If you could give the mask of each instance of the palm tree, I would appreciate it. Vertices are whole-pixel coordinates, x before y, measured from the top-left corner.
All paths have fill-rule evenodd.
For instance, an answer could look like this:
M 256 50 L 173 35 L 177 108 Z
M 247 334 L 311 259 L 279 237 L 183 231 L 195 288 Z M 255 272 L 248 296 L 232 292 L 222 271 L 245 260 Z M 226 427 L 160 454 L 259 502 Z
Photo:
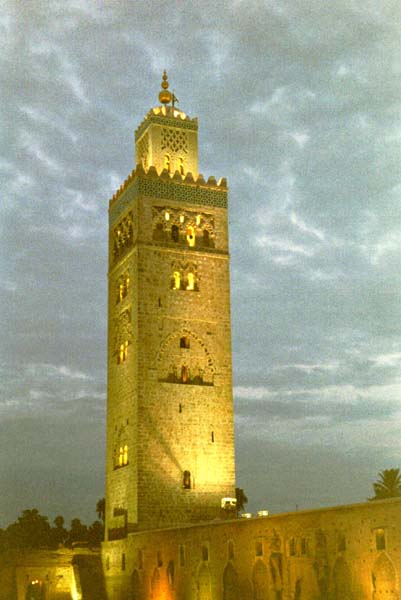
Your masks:
M 401 476 L 400 469 L 386 469 L 378 473 L 379 480 L 372 484 L 376 495 L 368 500 L 378 500 L 396 497 L 401 497 Z
M 237 488 L 235 489 L 237 504 L 236 502 L 236 506 L 237 514 L 238 514 L 243 510 L 248 501 L 248 499 L 243 489 L 241 488 Z
M 96 505 L 96 510 L 98 517 L 103 523 L 104 525 L 105 519 L 105 498 L 100 498 L 102 499 L 99 499 Z

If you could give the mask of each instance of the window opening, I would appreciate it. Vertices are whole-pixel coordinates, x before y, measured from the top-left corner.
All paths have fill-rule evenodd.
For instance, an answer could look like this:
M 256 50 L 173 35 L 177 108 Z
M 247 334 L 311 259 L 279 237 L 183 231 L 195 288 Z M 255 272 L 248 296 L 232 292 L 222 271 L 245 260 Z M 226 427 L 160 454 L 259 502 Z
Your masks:
M 181 277 L 179 272 L 177 271 L 175 271 L 173 275 L 174 282 L 173 283 L 173 289 L 180 289 L 181 285 Z
M 195 234 L 193 226 L 189 226 L 187 229 L 187 237 L 186 235 L 187 242 L 190 247 L 194 247 L 195 245 Z
M 170 174 L 170 165 L 171 167 L 170 161 L 170 157 L 167 153 L 164 157 L 164 169 L 168 169 L 167 170 Z
M 125 341 L 124 343 L 120 345 L 119 352 L 117 358 L 117 363 L 120 364 L 125 361 L 126 361 L 128 354 L 128 341 Z
M 214 433 L 212 430 L 211 435 L 211 440 L 213 444 L 214 442 Z
M 183 474 L 183 485 L 184 489 L 191 489 L 191 475 L 189 471 L 187 470 L 185 470 Z
M 179 241 L 179 229 L 177 225 L 172 225 L 171 232 L 172 241 L 177 242 Z
M 165 214 L 165 219 L 167 222 L 170 218 L 170 215 L 168 211 L 166 211 Z
M 179 413 L 182 413 L 182 406 L 180 402 L 179 407 Z
M 201 215 L 198 214 L 196 217 L 196 225 L 199 226 L 201 222 Z
M 124 554 L 123 552 L 122 557 L 121 569 L 124 571 L 126 567 L 126 561 L 125 552 Z
M 293 537 L 290 541 L 289 546 L 289 552 L 290 556 L 294 556 L 296 552 L 295 551 L 295 540 Z
M 184 223 L 184 219 L 185 219 L 184 215 L 180 215 L 179 219 L 180 223 Z
M 202 560 L 206 562 L 209 560 L 209 554 L 208 547 L 204 545 L 203 547 L 202 545 Z
M 263 546 L 261 541 L 257 541 L 255 544 L 255 555 L 259 557 L 262 556 L 263 556 Z
M 194 273 L 190 272 L 189 272 L 187 276 L 187 282 L 186 290 L 193 291 L 195 288 L 195 278 Z
M 229 541 L 228 544 L 228 558 L 229 560 L 233 560 L 234 558 L 234 545 L 232 541 Z
M 383 529 L 377 529 L 376 532 L 376 549 L 379 550 L 385 550 L 386 546 L 385 539 L 385 534 Z
M 183 175 L 184 175 L 184 160 L 181 156 L 178 160 L 178 165 L 180 174 Z
M 189 337 L 185 336 L 180 338 L 180 348 L 190 349 L 190 341 Z
M 209 246 L 210 242 L 210 235 L 208 230 L 206 229 L 204 230 L 203 231 L 203 245 L 205 246 Z
M 305 538 L 301 538 L 301 555 L 306 555 L 307 553 L 307 540 Z

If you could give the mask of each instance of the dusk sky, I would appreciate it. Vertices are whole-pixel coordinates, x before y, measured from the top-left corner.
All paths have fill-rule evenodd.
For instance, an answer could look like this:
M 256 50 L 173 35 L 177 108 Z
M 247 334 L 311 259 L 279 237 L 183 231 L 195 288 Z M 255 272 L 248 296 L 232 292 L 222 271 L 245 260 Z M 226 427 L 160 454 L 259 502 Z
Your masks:
M 397 0 L 301 0 L 171 1 L 0 0 L 1 184 L 0 316 L 1 320 L 0 475 L 0 528 L 10 523 L 23 509 L 35 507 L 52 519 L 58 514 L 94 521 L 96 501 L 104 495 L 108 200 L 135 166 L 133 132 L 157 100 L 163 68 L 184 112 L 199 118 L 199 162 L 202 175 L 228 178 L 231 264 L 231 289 L 237 472 L 237 485 L 245 489 L 251 511 L 264 508 L 277 512 L 359 502 L 372 495 L 372 483 L 381 469 L 401 467 L 401 188 L 400 165 L 401 117 L 401 3 Z

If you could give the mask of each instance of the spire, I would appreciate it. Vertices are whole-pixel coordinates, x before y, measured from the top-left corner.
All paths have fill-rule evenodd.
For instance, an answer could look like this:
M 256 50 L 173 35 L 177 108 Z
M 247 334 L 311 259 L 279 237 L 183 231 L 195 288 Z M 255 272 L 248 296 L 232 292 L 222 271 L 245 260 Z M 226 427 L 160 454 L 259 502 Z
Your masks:
M 168 90 L 169 85 L 166 70 L 164 70 L 161 84 L 162 90 L 159 94 L 159 100 L 162 104 L 166 105 L 172 101 L 173 97 L 172 93 Z

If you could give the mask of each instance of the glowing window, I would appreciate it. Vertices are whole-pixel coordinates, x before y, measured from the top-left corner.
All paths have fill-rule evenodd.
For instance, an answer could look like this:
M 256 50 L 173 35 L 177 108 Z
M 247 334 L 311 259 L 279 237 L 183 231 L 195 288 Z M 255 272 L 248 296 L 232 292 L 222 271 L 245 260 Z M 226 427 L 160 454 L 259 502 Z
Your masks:
M 198 214 L 196 217 L 196 225 L 198 225 L 199 226 L 201 222 L 201 215 Z
M 121 301 L 123 298 L 124 288 L 124 284 L 122 283 L 120 283 L 119 288 L 119 300 Z
M 170 215 L 168 211 L 166 211 L 165 214 L 165 219 L 167 222 L 170 218 Z
M 128 341 L 125 341 L 124 343 L 120 345 L 119 350 L 117 357 L 117 363 L 120 364 L 126 360 L 128 355 Z
M 179 217 L 180 223 L 184 223 L 184 219 L 185 219 L 184 215 L 180 215 L 180 219 Z
M 183 485 L 184 489 L 190 489 L 191 487 L 191 475 L 189 471 L 187 470 L 185 470 L 183 474 Z
M 175 271 L 173 275 L 173 281 L 174 279 L 173 285 L 173 289 L 180 289 L 181 283 L 181 277 L 179 272 L 177 271 Z
M 118 462 L 118 466 L 122 467 L 128 464 L 128 445 L 123 445 L 125 446 L 120 446 L 119 451 Z
M 187 279 L 188 283 L 186 287 L 186 290 L 190 290 L 190 291 L 195 289 L 195 278 L 194 273 L 190 272 L 189 272 L 187 276 Z
M 181 156 L 178 160 L 178 169 L 181 175 L 184 175 L 184 160 Z
M 187 242 L 190 247 L 194 247 L 195 245 L 195 234 L 193 226 L 189 226 L 187 229 L 187 237 L 186 235 Z
M 178 242 L 179 240 L 179 229 L 177 225 L 172 225 L 171 234 L 172 239 L 174 242 Z
M 188 370 L 186 366 L 182 366 L 181 369 L 181 382 L 183 383 L 187 383 L 188 381 Z
M 170 157 L 167 153 L 164 157 L 164 169 L 167 169 L 168 172 L 170 172 L 171 163 L 170 162 Z

